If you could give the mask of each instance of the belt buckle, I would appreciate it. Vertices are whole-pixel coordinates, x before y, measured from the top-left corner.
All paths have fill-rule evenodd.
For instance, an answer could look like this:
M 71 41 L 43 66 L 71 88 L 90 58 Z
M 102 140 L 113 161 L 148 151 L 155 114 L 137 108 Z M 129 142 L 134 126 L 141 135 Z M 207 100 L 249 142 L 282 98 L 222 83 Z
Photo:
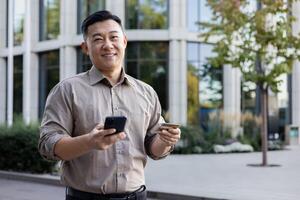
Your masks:
M 129 200 L 136 199 L 136 194 L 134 193 L 130 194 L 129 194 L 123 197 L 110 197 L 106 199 L 108 200 Z
M 106 200 L 130 200 L 131 198 L 127 196 L 123 196 L 125 197 L 111 197 Z

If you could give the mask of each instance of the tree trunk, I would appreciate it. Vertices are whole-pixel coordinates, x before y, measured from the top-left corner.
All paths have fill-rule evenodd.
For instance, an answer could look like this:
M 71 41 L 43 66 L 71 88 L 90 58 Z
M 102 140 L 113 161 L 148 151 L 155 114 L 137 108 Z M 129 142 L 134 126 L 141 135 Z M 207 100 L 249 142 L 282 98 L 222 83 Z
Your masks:
M 261 93 L 261 114 L 262 118 L 261 131 L 261 139 L 262 157 L 262 166 L 267 166 L 267 159 L 268 141 L 268 133 L 267 126 L 268 122 L 267 103 L 267 95 L 268 89 L 266 89 L 262 87 L 260 87 Z

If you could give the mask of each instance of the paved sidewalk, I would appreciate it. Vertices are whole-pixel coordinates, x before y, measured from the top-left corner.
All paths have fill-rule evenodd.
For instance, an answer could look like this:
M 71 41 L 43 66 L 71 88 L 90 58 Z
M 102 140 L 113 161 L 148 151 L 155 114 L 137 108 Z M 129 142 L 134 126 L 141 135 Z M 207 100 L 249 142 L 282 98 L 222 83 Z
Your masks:
M 269 164 L 278 164 L 282 166 L 278 167 L 251 167 L 246 164 L 260 164 L 262 159 L 262 153 L 243 153 L 208 155 L 177 155 L 171 156 L 164 160 L 160 161 L 152 161 L 148 162 L 146 173 L 146 182 L 149 189 L 155 191 L 177 193 L 203 197 L 207 197 L 220 199 L 241 200 L 300 200 L 300 146 L 289 146 L 288 150 L 278 151 L 268 151 L 268 158 Z
M 149 160 L 146 170 L 146 182 L 152 198 L 162 199 L 183 200 L 215 200 L 219 199 L 238 200 L 298 200 L 300 196 L 300 146 L 289 146 L 288 150 L 268 152 L 268 158 L 269 164 L 278 164 L 282 166 L 278 167 L 251 167 L 246 164 L 257 164 L 261 163 L 261 153 L 249 153 L 190 155 L 172 155 L 163 160 L 157 161 Z M 40 176 L 27 174 L 11 173 L 0 171 L 0 178 L 7 178 L 45 183 L 55 185 L 59 184 L 58 177 L 43 175 Z

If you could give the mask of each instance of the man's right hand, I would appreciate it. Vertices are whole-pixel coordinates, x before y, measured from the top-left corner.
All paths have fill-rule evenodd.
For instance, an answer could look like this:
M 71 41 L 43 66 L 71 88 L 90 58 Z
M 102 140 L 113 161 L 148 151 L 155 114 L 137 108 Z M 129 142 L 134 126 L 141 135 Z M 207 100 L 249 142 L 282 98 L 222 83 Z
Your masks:
M 125 139 L 126 135 L 124 132 L 122 132 L 114 134 L 116 130 L 114 129 L 104 129 L 104 126 L 100 124 L 97 124 L 94 128 L 89 134 L 89 143 L 93 149 L 105 150 L 115 143 L 120 140 Z
M 94 149 L 104 150 L 108 148 L 118 141 L 124 139 L 126 136 L 124 132 L 116 133 L 118 134 L 113 134 L 115 131 L 115 129 L 109 129 L 105 130 L 103 125 L 97 124 L 90 133 L 81 135 L 76 137 L 72 137 L 68 136 L 63 137 L 56 143 L 54 147 L 54 154 L 63 160 L 70 160 L 78 157 Z

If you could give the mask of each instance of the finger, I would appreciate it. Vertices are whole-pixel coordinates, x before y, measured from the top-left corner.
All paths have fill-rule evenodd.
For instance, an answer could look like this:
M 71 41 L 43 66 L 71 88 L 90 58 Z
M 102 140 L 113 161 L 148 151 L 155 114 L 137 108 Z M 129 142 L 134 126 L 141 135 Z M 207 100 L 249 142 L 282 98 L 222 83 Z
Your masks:
M 174 129 L 168 129 L 167 131 L 172 134 L 175 135 L 179 135 L 180 133 L 180 129 L 178 128 Z
M 171 138 L 178 139 L 180 138 L 180 135 L 176 132 L 175 131 L 176 134 L 173 133 L 175 132 L 165 131 L 167 130 L 162 130 L 160 134 L 161 135 L 162 135 L 167 138 Z
M 127 135 L 123 132 L 118 132 L 120 133 L 107 135 L 104 137 L 106 144 L 110 145 L 115 143 L 120 140 L 124 139 L 126 136 Z
M 163 137 L 159 137 L 160 140 L 164 142 L 167 146 L 171 146 L 175 144 L 174 143 L 170 141 Z
M 127 135 L 123 132 L 115 133 L 115 132 L 112 134 L 106 134 L 105 137 L 108 137 L 120 139 L 124 139 L 126 136 Z
M 165 137 L 162 135 L 160 135 L 160 139 L 161 138 L 166 141 L 173 144 L 177 143 L 178 139 L 176 138 Z
M 99 123 L 100 124 L 97 124 L 95 128 L 98 130 L 100 130 L 104 128 L 104 126 L 103 125 Z
M 116 133 L 116 129 L 112 128 L 110 129 L 103 129 L 101 132 L 102 135 L 105 136 L 111 135 Z

